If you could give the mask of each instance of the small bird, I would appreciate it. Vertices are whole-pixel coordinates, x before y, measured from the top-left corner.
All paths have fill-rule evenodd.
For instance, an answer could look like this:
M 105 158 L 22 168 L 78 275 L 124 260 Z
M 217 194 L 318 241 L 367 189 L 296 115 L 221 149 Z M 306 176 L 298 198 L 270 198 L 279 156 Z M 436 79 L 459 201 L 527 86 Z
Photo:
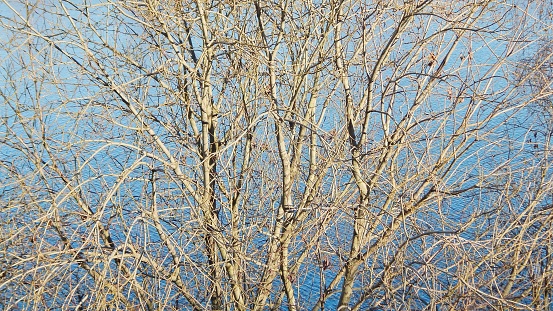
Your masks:
M 428 57 L 428 64 L 427 66 L 429 67 L 433 65 L 437 60 L 437 57 L 435 53 L 431 52 L 429 56 Z
M 323 270 L 326 270 L 330 268 L 331 264 L 331 263 L 327 256 L 326 256 L 322 258 L 321 262 L 321 266 Z

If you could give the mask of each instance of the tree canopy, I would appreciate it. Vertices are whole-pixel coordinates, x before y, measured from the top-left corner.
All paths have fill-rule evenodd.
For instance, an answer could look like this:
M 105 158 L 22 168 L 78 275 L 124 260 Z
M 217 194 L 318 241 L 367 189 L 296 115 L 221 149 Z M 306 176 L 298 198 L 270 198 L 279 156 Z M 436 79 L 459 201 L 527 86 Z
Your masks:
M 475 310 L 549 310 L 553 302 L 552 214 L 553 202 L 551 95 L 551 10 L 547 1 L 443 0 L 217 1 L 138 1 L 3 0 L 0 9 L 0 310 L 113 310 Z

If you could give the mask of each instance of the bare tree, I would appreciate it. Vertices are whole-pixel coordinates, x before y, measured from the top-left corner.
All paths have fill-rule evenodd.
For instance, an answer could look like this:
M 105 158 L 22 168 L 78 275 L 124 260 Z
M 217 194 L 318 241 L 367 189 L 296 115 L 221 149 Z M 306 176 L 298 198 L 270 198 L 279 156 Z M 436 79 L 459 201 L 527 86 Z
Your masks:
M 4 309 L 257 310 L 397 310 L 550 309 L 552 302 L 552 212 L 551 122 L 534 112 L 548 90 L 538 77 L 551 57 L 551 49 L 541 48 L 552 24 L 537 16 L 547 11 L 545 3 L 514 3 L 493 0 L 463 1 L 202 1 L 3 1 L 0 5 L 1 44 L 0 207 L 0 307 Z M 537 52 L 543 63 L 529 62 L 526 55 Z

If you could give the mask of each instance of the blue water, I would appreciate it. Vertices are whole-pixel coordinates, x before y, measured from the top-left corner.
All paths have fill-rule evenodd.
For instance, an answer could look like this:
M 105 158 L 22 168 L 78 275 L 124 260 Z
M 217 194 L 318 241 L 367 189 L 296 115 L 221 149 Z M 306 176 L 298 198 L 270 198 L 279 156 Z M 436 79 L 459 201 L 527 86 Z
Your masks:
M 500 55 L 505 55 L 506 43 L 500 40 L 501 33 L 489 33 L 486 41 L 476 36 L 462 40 L 442 72 L 450 78 L 439 81 L 433 88 L 434 94 L 417 109 L 405 140 L 408 145 L 378 178 L 366 213 L 377 222 L 367 246 L 375 243 L 398 216 L 428 176 L 427 170 L 445 147 L 468 148 L 438 171 L 437 182 L 421 189 L 426 193 L 434 186 L 443 191 L 466 190 L 431 200 L 409 218 L 359 267 L 352 301 L 362 300 L 359 310 L 448 309 L 438 303 L 441 295 L 459 284 L 458 274 L 475 262 L 486 259 L 495 228 L 509 227 L 511 221 L 531 203 L 536 170 L 528 169 L 543 166 L 545 176 L 553 175 L 543 154 L 550 152 L 535 143 L 551 143 L 550 129 L 543 129 L 536 122 L 543 119 L 528 109 L 505 109 L 490 121 L 481 122 L 507 100 L 525 100 L 524 95 L 508 94 L 510 73 L 490 71 Z M 36 245 L 28 239 L 0 242 L 0 247 L 18 252 L 17 243 L 29 243 L 29 254 L 58 249 L 64 245 L 47 220 L 58 212 L 75 250 L 99 243 L 97 223 L 105 224 L 121 254 L 130 250 L 131 244 L 166 268 L 173 260 L 147 213 L 153 206 L 152 170 L 156 170 L 157 202 L 163 228 L 177 247 L 178 256 L 184 268 L 181 276 L 203 305 L 209 302 L 204 292 L 209 288 L 200 209 L 184 186 L 156 157 L 165 159 L 148 136 L 137 130 L 141 124 L 111 91 L 106 92 L 48 43 L 33 41 L 44 56 L 37 63 L 60 58 L 70 63 L 52 66 L 63 85 L 59 91 L 57 81 L 47 81 L 40 95 L 27 64 L 32 60 L 18 57 L 1 48 L 2 74 L 13 68 L 13 75 L 0 81 L 0 88 L 9 100 L 1 99 L 0 183 L 1 205 L 16 207 L 0 209 L 3 230 L 20 230 L 20 237 L 40 236 L 43 245 Z M 322 118 L 320 134 L 322 161 L 344 154 L 325 173 L 325 181 L 300 233 L 292 239 L 289 259 L 293 265 L 313 239 L 318 249 L 310 248 L 293 282 L 299 310 L 310 310 L 347 260 L 352 232 L 353 207 L 357 204 L 357 195 L 349 168 L 348 152 L 340 153 L 341 142 L 332 140 L 345 130 L 343 90 L 338 86 L 336 93 L 322 89 L 315 118 Z M 251 258 L 245 259 L 245 291 L 249 298 L 254 298 L 280 200 L 280 161 L 274 147 L 261 152 L 264 146 L 274 146 L 273 124 L 275 117 L 260 100 L 248 98 L 250 113 L 264 117 L 249 120 L 257 145 L 251 167 L 232 162 L 232 151 L 242 155 L 244 135 L 221 155 L 217 198 L 222 234 L 230 241 L 231 212 L 223 207 L 232 200 L 240 170 L 250 170 L 239 211 L 241 215 L 239 246 Z M 103 52 L 109 74 L 117 76 L 116 83 L 133 90 L 133 103 L 145 110 L 154 130 L 177 157 L 194 190 L 202 189 L 200 162 L 184 106 L 144 72 L 125 64 L 122 58 L 104 47 L 89 28 L 90 48 Z M 411 36 L 400 37 L 402 49 L 392 52 L 390 60 L 400 63 L 413 57 L 422 59 L 407 72 L 400 74 L 390 67 L 382 70 L 374 87 L 377 92 L 369 124 L 369 141 L 364 148 L 363 174 L 368 179 L 374 171 L 383 145 L 407 114 L 423 83 L 435 67 L 429 66 L 424 54 L 447 46 L 456 34 L 449 32 L 427 51 L 416 54 Z M 58 287 L 60 295 L 44 296 L 46 306 L 53 308 L 65 303 L 75 304 L 79 295 L 114 301 L 113 294 L 80 292 L 97 285 L 74 261 L 76 257 L 53 254 L 50 259 L 62 263 L 54 269 L 45 266 L 20 278 L 28 282 L 48 276 L 49 285 Z M 176 56 L 170 52 L 148 50 L 147 37 L 136 24 L 128 25 L 107 25 L 101 36 L 127 50 L 151 70 Z M 152 297 L 185 308 L 189 307 L 174 285 L 147 264 L 130 258 L 124 262 Z M 139 303 L 138 290 L 126 283 L 121 268 L 109 254 L 114 250 L 95 248 L 111 262 L 91 264 L 118 283 L 127 299 Z M 33 289 L 0 279 L 0 307 L 9 304 L 31 308 Z M 36 20 L 36 28 L 50 32 L 53 38 L 80 63 L 87 63 L 87 55 L 75 44 L 76 36 L 62 35 L 46 21 Z M 37 172 L 54 162 L 79 191 L 98 219 L 81 219 L 73 194 L 55 172 L 44 168 L 45 179 Z M 299 182 L 293 188 L 295 203 L 305 194 L 309 153 L 303 150 Z M 220 137 L 231 128 L 240 108 L 231 101 L 223 106 Z M 508 263 L 501 260 L 478 268 L 476 277 L 490 277 Z M 467 114 L 466 120 L 480 126 L 471 128 L 487 135 L 473 135 L 471 131 L 449 140 Z M 280 278 L 274 281 L 271 303 L 282 299 L 281 310 L 287 309 Z M 240 102 L 238 89 L 223 90 L 214 84 L 215 99 L 224 96 Z M 341 282 L 328 295 L 324 309 L 336 310 Z M 363 76 L 352 83 L 354 101 L 360 102 L 365 81 Z M 512 197 L 503 199 L 504 185 L 529 187 Z M 392 30 L 388 25 L 374 25 L 373 31 L 388 37 Z M 283 78 L 277 96 L 285 99 L 291 96 Z M 37 266 L 32 260 L 18 265 L 19 271 L 30 271 Z M 333 202 L 334 193 L 349 188 L 350 196 Z M 294 49 L 285 47 L 279 61 L 283 68 L 291 64 L 283 53 Z M 350 56 L 358 41 L 352 39 L 344 45 Z M 332 61 L 322 76 L 333 82 Z M 15 265 L 16 259 L 0 258 L 1 265 Z M 323 228 L 318 227 L 321 217 L 332 217 Z M 541 198 L 540 206 L 551 204 L 552 197 Z M 31 191 L 25 193 L 18 182 L 24 181 Z M 179 66 L 168 64 L 167 71 L 178 72 Z M 486 102 L 474 100 L 476 94 L 486 95 Z M 80 19 L 84 13 L 71 10 L 73 18 Z M 63 20 L 58 28 L 70 27 L 69 20 Z M 50 150 L 42 146 L 42 137 L 46 137 Z M 179 83 L 169 78 L 170 87 L 177 88 Z M 322 267 L 321 256 L 328 260 L 328 267 Z M 36 74 L 49 72 L 38 65 Z M 112 34 L 124 30 L 126 34 L 116 38 Z M 119 177 L 125 172 L 125 182 L 119 185 Z M 394 196 L 393 202 L 386 206 L 387 196 Z M 463 98 L 454 105 L 450 97 Z M 516 227 L 506 239 L 517 235 Z M 109 13 L 109 8 L 97 7 L 100 11 Z M 138 148 L 151 153 L 147 158 Z M 306 84 L 314 81 L 310 72 Z M 383 281 L 395 290 L 379 284 Z M 91 21 L 98 26 L 104 21 Z M 2 3 L 0 11 L 8 11 Z M 282 117 L 284 108 L 276 112 Z

